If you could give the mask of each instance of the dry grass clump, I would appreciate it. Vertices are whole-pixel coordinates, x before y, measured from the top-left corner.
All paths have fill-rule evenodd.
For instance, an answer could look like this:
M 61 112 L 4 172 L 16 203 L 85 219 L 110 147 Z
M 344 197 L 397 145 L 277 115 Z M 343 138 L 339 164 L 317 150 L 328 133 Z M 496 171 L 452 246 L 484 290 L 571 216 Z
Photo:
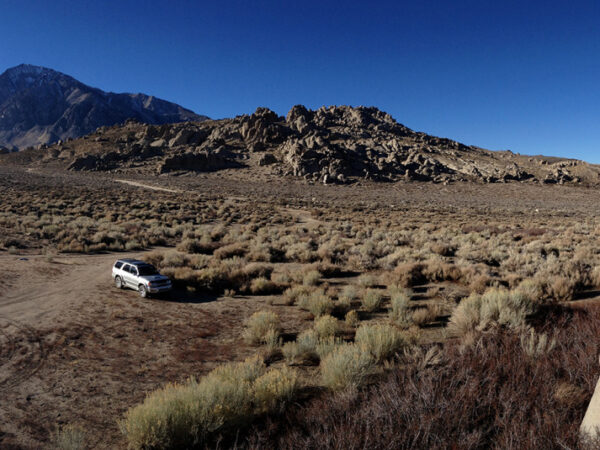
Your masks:
M 475 331 L 481 331 L 493 325 L 505 326 L 514 329 L 524 326 L 527 315 L 532 314 L 536 309 L 536 303 L 523 292 L 517 290 L 511 291 L 492 288 L 482 295 L 473 294 L 458 305 L 451 316 L 448 326 L 449 332 L 462 336 Z
M 373 312 L 377 310 L 381 307 L 383 299 L 382 293 L 378 290 L 372 289 L 367 289 L 364 293 L 361 298 L 361 302 L 363 307 L 365 311 L 369 312 Z
M 53 448 L 60 450 L 82 450 L 86 448 L 86 434 L 82 427 L 71 425 L 67 425 L 58 429 L 53 437 L 52 442 Z
M 539 358 L 548 354 L 555 348 L 557 343 L 555 338 L 548 338 L 547 333 L 536 333 L 534 329 L 530 328 L 529 330 L 522 333 L 520 338 L 523 351 L 527 356 L 534 359 Z
M 391 357 L 396 353 L 401 351 L 409 345 L 408 341 L 400 330 L 393 326 L 386 324 L 375 324 L 377 325 L 362 324 L 357 330 L 355 338 L 356 343 L 369 351 L 377 362 L 381 362 Z
M 362 346 L 355 344 L 343 344 L 338 346 L 334 349 L 322 360 L 320 365 L 321 375 L 323 385 L 333 390 L 341 390 L 354 387 L 355 388 L 361 386 L 373 373 L 376 366 L 376 361 L 369 350 Z
M 120 426 L 127 439 L 130 448 L 139 449 L 171 449 L 188 448 L 207 445 L 208 439 L 217 434 L 248 424 L 254 415 L 278 409 L 292 398 L 298 386 L 297 374 L 288 368 L 266 370 L 264 363 L 257 356 L 242 363 L 234 363 L 219 367 L 200 380 L 191 379 L 183 384 L 171 384 L 149 394 L 143 403 L 128 410 Z
M 257 344 L 266 343 L 273 340 L 273 333 L 278 337 L 279 335 L 279 319 L 277 315 L 270 311 L 258 311 L 251 315 L 246 324 L 246 329 L 244 333 L 244 337 L 246 341 L 252 344 Z

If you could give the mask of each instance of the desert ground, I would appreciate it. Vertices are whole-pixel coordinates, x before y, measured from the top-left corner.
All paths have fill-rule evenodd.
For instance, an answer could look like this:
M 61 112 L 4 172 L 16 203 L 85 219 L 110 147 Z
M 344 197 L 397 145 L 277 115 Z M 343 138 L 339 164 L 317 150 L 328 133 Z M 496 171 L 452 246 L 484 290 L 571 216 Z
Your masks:
M 600 372 L 597 337 L 600 299 L 598 189 L 563 185 L 391 182 L 325 186 L 291 178 L 245 179 L 227 172 L 175 177 L 85 173 L 1 166 L 0 181 L 0 447 L 31 449 L 65 445 L 64 439 L 82 440 L 84 448 L 145 448 L 123 426 L 128 411 L 143 403 L 146 396 L 172 382 L 185 386 L 191 376 L 199 380 L 223 364 L 239 363 L 258 354 L 263 365 L 293 379 L 293 393 L 275 406 L 252 412 L 242 425 L 216 427 L 203 435 L 198 447 L 305 448 L 579 448 L 578 428 Z M 341 348 L 352 346 L 362 327 L 399 333 L 390 350 L 374 357 L 362 378 L 327 381 L 323 362 Z M 146 259 L 174 280 L 175 290 L 161 297 L 142 299 L 134 291 L 115 289 L 110 274 L 113 261 L 123 257 Z M 499 301 L 499 313 L 461 320 L 461 304 L 486 302 L 505 293 L 534 299 L 524 307 L 509 296 Z M 250 333 L 255 313 L 274 320 L 269 335 Z M 318 343 L 308 352 L 298 343 L 312 332 Z

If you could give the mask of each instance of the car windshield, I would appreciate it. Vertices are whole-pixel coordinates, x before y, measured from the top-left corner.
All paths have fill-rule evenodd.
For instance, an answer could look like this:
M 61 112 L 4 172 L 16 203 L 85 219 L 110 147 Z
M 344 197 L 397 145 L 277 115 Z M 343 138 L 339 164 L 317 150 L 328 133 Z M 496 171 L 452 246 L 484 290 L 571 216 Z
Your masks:
M 158 270 L 157 272 L 156 268 L 151 265 L 139 265 L 138 268 L 139 275 L 141 276 L 158 275 Z

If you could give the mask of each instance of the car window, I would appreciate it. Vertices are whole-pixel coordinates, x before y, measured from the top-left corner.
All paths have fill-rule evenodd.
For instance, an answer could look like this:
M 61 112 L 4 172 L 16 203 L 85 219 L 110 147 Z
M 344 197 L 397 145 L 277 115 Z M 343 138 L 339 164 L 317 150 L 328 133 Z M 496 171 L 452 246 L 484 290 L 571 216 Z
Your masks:
M 135 266 L 129 266 L 129 272 L 134 275 L 137 275 L 137 270 Z
M 117 261 L 119 262 L 116 262 L 114 267 L 118 269 L 120 269 L 122 267 L 123 263 L 124 262 Z
M 130 271 L 130 265 L 128 264 L 124 264 L 122 268 L 123 271 L 128 272 Z
M 159 273 L 158 272 L 155 267 L 149 264 L 145 265 L 142 265 L 138 266 L 139 275 L 142 276 L 156 275 Z

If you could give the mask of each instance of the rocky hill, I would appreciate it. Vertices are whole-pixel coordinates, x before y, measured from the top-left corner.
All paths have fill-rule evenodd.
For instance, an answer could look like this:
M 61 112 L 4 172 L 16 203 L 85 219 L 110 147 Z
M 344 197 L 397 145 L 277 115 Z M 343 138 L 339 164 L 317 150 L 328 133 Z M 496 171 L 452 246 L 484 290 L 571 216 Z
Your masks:
M 178 105 L 143 94 L 121 94 L 109 93 L 88 86 L 65 74 L 46 68 L 28 65 L 20 65 L 4 72 L 0 77 L 0 147 L 11 149 L 53 143 L 62 140 L 83 136 L 102 126 L 111 126 L 132 118 L 145 123 L 160 124 L 187 121 L 200 121 L 208 118 L 196 114 Z
M 340 106 L 324 107 L 314 111 L 295 105 L 284 118 L 265 108 L 258 108 L 255 113 L 222 120 L 162 125 L 149 125 L 131 121 L 122 126 L 99 129 L 89 136 L 51 146 L 41 151 L 30 151 L 11 156 L 13 161 L 27 164 L 56 166 L 78 171 L 105 171 L 139 173 L 177 174 L 235 170 L 238 175 L 265 173 L 276 175 L 301 177 L 312 182 L 343 183 L 366 179 L 378 181 L 420 180 L 444 183 L 452 181 L 558 183 L 575 183 L 598 184 L 600 169 L 581 161 L 556 158 L 523 156 L 507 151 L 491 151 L 414 131 L 396 122 L 390 115 L 375 108 Z

